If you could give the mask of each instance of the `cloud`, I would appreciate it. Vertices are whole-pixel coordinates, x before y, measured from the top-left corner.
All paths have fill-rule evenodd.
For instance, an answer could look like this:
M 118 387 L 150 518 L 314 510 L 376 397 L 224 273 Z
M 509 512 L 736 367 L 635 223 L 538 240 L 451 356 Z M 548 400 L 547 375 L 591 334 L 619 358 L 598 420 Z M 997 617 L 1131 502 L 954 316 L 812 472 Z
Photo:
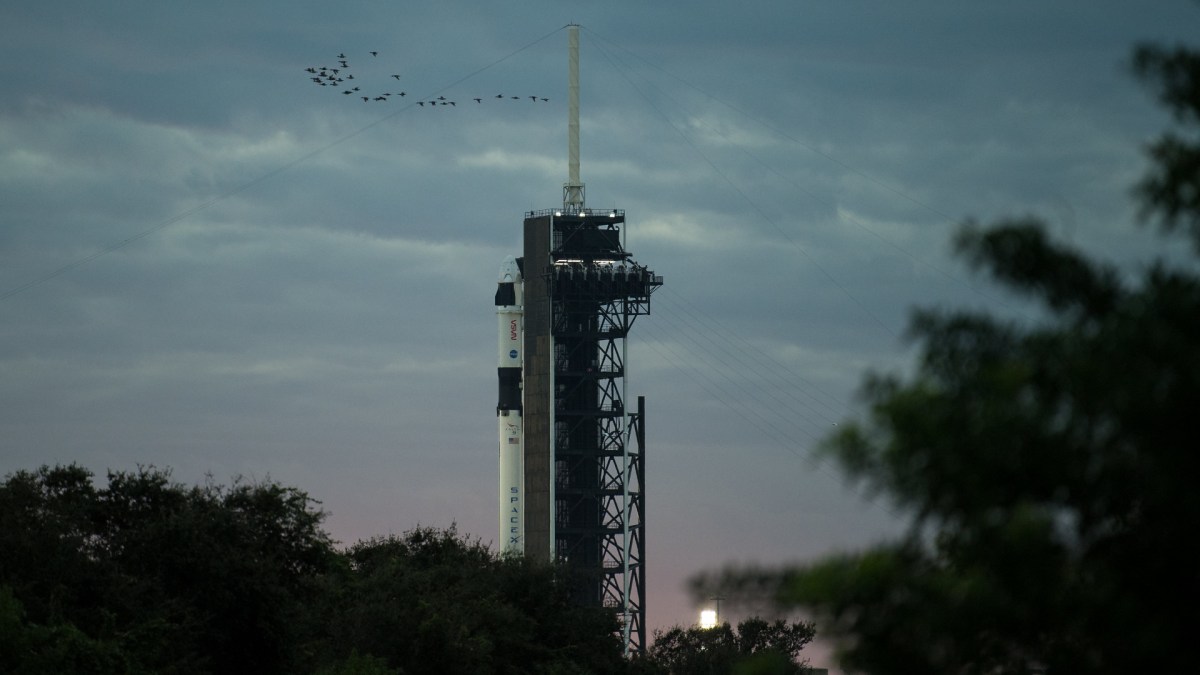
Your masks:
M 544 179 L 550 178 L 561 174 L 562 163 L 561 159 L 544 154 L 525 152 L 512 152 L 497 148 L 487 150 L 459 157 L 457 161 L 460 166 L 472 168 L 497 169 L 501 171 L 510 172 L 514 171 L 535 174 Z

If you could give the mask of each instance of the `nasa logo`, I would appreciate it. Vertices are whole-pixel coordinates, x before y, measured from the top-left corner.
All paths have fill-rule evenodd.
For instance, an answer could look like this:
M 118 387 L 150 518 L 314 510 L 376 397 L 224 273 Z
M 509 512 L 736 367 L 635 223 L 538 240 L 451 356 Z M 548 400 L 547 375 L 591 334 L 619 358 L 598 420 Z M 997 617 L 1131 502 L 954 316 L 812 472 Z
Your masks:
M 510 322 L 510 340 L 515 341 L 518 335 L 518 327 L 517 320 L 513 319 Z
M 518 351 L 514 349 L 509 352 L 510 359 L 511 358 L 515 359 L 518 355 Z

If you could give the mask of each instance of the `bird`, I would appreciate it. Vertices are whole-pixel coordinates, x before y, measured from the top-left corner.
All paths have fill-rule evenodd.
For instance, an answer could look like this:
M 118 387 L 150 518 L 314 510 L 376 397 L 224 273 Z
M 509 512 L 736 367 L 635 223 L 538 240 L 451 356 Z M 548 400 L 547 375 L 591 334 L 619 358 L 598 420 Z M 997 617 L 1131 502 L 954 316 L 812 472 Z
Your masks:
M 374 57 L 378 56 L 378 52 L 376 51 L 370 51 L 369 53 Z
M 399 80 L 401 76 L 398 74 L 392 74 L 391 76 L 397 80 Z
M 374 98 L 374 100 L 379 101 L 385 101 L 387 100 L 386 97 L 382 96 L 378 96 Z
M 512 96 L 511 99 L 514 100 L 519 100 L 520 97 L 516 96 Z
M 317 70 L 312 67 L 308 67 L 310 68 L 306 68 L 306 72 L 308 72 L 312 74 L 316 74 Z
M 456 106 L 456 102 L 454 101 L 448 101 L 449 105 L 454 106 Z
M 406 96 L 406 92 L 402 91 L 397 94 L 402 97 Z
M 418 105 L 422 107 L 426 104 L 425 103 L 424 101 L 417 101 Z
M 445 101 L 447 99 L 443 96 L 439 96 L 437 100 L 441 101 Z
M 548 102 L 549 99 L 547 98 L 541 98 L 540 100 L 543 102 Z
M 342 93 L 346 95 L 350 95 L 354 92 L 351 90 L 347 90 Z
M 478 103 L 481 103 L 481 98 L 477 98 L 479 97 L 472 99 Z
M 537 98 L 536 96 L 529 96 L 530 100 L 536 102 Z
M 339 59 L 343 59 L 347 58 L 344 53 L 340 53 L 338 56 Z
M 361 97 L 364 102 L 368 102 L 369 101 L 369 97 L 365 96 L 363 96 Z

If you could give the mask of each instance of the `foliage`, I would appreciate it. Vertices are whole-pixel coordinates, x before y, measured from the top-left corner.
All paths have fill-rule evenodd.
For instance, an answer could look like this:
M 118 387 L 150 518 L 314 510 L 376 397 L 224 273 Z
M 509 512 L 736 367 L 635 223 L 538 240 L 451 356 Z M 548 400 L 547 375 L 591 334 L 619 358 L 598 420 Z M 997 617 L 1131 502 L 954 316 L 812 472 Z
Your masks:
M 728 622 L 712 628 L 676 626 L 666 631 L 655 631 L 653 644 L 646 656 L 647 670 L 668 675 L 724 675 L 734 673 L 790 674 L 806 672 L 805 662 L 798 659 L 801 649 L 815 637 L 815 626 L 810 622 L 788 622 L 781 619 L 769 622 L 757 616 L 741 621 L 735 630 Z
M 619 673 L 627 671 L 613 613 L 570 603 L 571 580 L 567 571 L 514 558 L 497 558 L 478 542 L 464 539 L 453 529 L 418 528 L 402 536 L 371 539 L 339 552 L 320 526 L 323 514 L 304 492 L 270 482 L 187 487 L 171 481 L 169 473 L 151 468 L 109 473 L 107 486 L 97 487 L 90 472 L 74 465 L 11 473 L 0 485 L 0 673 L 302 673 L 384 675 L 391 673 Z
M 337 663 L 322 668 L 317 671 L 317 675 L 398 675 L 401 671 L 389 668 L 385 659 L 361 654 L 354 648 L 348 657 Z
M 44 636 L 43 626 L 73 638 L 81 636 L 112 648 L 130 661 L 129 669 L 157 672 L 281 672 L 296 669 L 305 658 L 306 598 L 335 557 L 331 542 L 319 526 L 322 515 L 303 492 L 271 483 L 186 488 L 170 480 L 169 473 L 149 468 L 109 474 L 107 488 L 95 488 L 91 473 L 75 465 L 11 474 L 0 487 L 0 584 L 7 585 L 27 616 L 27 634 Z
M 895 543 L 797 568 L 732 570 L 697 580 L 701 593 L 768 595 L 782 608 L 806 607 L 815 612 L 823 631 L 839 639 L 842 665 L 871 673 L 1060 673 L 1187 672 L 1192 666 L 1190 619 L 1200 597 L 1200 580 L 1191 557 L 1180 552 L 1200 524 L 1200 501 L 1192 483 L 1200 466 L 1192 423 L 1200 406 L 1200 278 L 1191 270 L 1156 261 L 1136 284 L 1124 281 L 1117 270 L 1050 241 L 1035 220 L 1003 222 L 986 231 L 969 224 L 956 242 L 963 256 L 1007 286 L 1043 302 L 1051 318 L 1030 328 L 977 313 L 918 312 L 911 329 L 923 348 L 917 371 L 912 377 L 869 376 L 864 389 L 868 420 L 846 426 L 825 445 L 850 477 L 914 515 L 911 531 Z M 1157 217 L 1166 230 L 1187 233 L 1200 253 L 1200 143 L 1194 133 L 1200 118 L 1200 55 L 1193 51 L 1142 47 L 1135 55 L 1136 70 L 1161 84 L 1161 97 L 1192 132 L 1170 132 L 1148 149 L 1156 165 L 1137 190 L 1147 217 Z
M 94 639 L 89 637 L 70 624 L 61 624 L 48 627 L 27 623 L 21 603 L 15 599 L 10 588 L 0 585 L 0 672 L 16 675 L 40 675 L 44 673 L 130 673 L 130 665 L 113 642 Z
M 334 625 L 334 641 L 383 658 L 406 673 L 523 673 L 622 672 L 625 667 L 614 614 L 601 609 L 580 607 L 570 601 L 567 570 L 512 557 L 498 558 L 477 541 L 464 540 L 453 530 L 417 528 L 400 537 L 375 538 L 355 545 L 347 551 L 351 572 Z
M 1134 68 L 1144 79 L 1160 82 L 1159 98 L 1181 124 L 1192 125 L 1190 136 L 1183 130 L 1170 130 L 1149 147 L 1149 153 L 1155 164 L 1149 175 L 1139 184 L 1137 190 L 1145 214 L 1159 217 L 1164 228 L 1170 230 L 1182 228 L 1192 237 L 1195 251 L 1200 252 L 1200 190 L 1196 189 L 1200 167 L 1200 139 L 1195 138 L 1200 126 L 1200 52 L 1183 47 L 1168 49 L 1151 46 L 1141 46 L 1134 53 Z

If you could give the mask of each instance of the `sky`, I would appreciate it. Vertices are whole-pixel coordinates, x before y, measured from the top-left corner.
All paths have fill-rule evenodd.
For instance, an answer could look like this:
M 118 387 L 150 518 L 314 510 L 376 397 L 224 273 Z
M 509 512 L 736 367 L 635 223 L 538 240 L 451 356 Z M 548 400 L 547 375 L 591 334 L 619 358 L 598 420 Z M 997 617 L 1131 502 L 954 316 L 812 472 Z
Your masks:
M 1143 147 L 1171 121 L 1128 68 L 1136 42 L 1198 42 L 1200 5 L 1189 0 L 966 3 L 940 1 L 558 2 L 106 2 L 7 3 L 0 26 L 0 403 L 0 475 L 45 464 L 78 463 L 99 474 L 154 464 L 184 483 L 267 478 L 304 489 L 328 512 L 326 527 L 343 544 L 422 526 L 449 527 L 486 542 L 496 541 L 495 279 L 504 257 L 518 254 L 524 213 L 559 206 L 567 173 L 567 23 L 581 24 L 581 170 L 589 207 L 626 210 L 626 249 L 666 280 L 628 340 L 628 397 L 647 396 L 647 610 L 651 629 L 695 622 L 699 608 L 683 586 L 689 576 L 739 561 L 784 564 L 862 548 L 900 533 L 905 521 L 889 502 L 861 495 L 813 451 L 835 425 L 862 412 L 855 394 L 866 373 L 905 373 L 916 351 L 904 332 L 914 307 L 983 310 L 1023 323 L 1038 321 L 1040 310 L 975 275 L 951 254 L 950 239 L 962 223 L 1034 215 L 1058 238 L 1135 274 L 1155 255 L 1175 255 L 1184 246 L 1139 226 L 1130 188 L 1147 168 Z M 325 66 L 356 75 L 335 86 L 319 86 L 306 69 Z

